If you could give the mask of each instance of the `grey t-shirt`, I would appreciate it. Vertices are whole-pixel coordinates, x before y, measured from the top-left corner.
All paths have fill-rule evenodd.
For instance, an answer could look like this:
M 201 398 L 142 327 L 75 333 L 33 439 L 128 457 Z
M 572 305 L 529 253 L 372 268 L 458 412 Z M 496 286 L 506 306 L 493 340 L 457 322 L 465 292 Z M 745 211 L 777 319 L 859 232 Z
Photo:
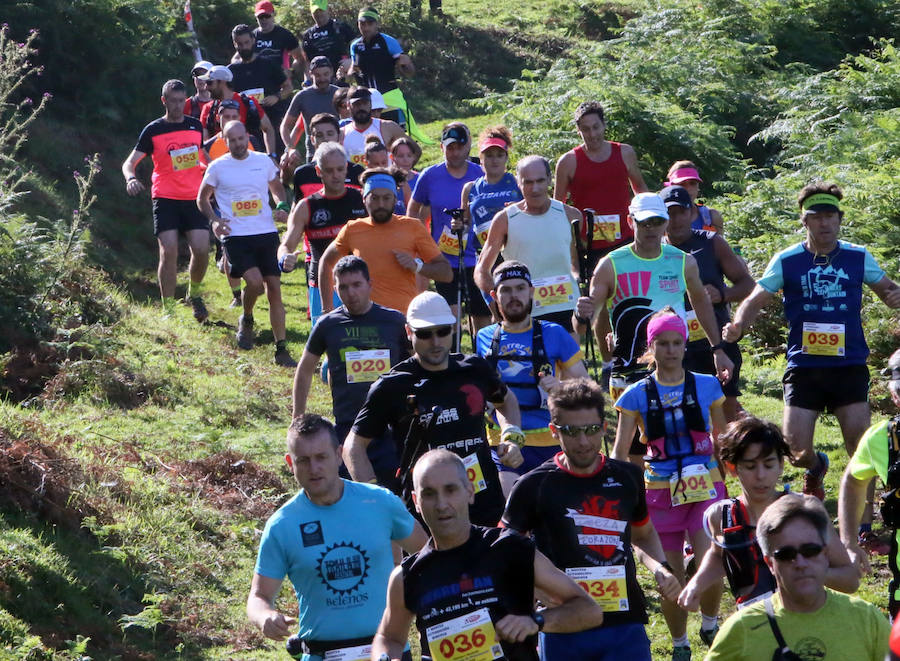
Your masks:
M 311 160 L 314 152 L 308 129 L 310 120 L 318 113 L 327 113 L 338 117 L 333 104 L 334 93 L 338 89 L 336 85 L 331 84 L 324 92 L 312 87 L 306 88 L 297 93 L 292 100 L 287 114 L 294 116 L 302 115 L 307 129 L 306 148 L 307 152 L 307 160 Z

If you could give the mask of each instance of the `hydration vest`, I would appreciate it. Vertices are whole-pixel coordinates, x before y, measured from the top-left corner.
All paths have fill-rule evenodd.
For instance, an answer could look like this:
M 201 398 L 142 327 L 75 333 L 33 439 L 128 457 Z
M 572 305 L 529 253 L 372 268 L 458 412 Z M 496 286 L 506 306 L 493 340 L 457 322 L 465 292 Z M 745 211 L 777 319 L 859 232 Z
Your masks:
M 721 528 L 724 540 L 723 550 L 723 563 L 731 592 L 739 604 L 768 592 L 774 592 L 776 586 L 774 577 L 763 560 L 762 552 L 752 531 L 756 529 L 749 524 L 749 516 L 744 505 L 737 497 L 723 504 Z M 753 588 L 747 594 L 739 594 L 748 588 Z
M 544 345 L 542 330 L 543 322 L 539 320 L 532 320 L 532 347 L 530 356 L 502 355 L 499 352 L 502 328 L 498 322 L 492 337 L 489 353 L 485 357 L 495 370 L 497 370 L 499 361 L 503 360 L 528 364 L 531 368 L 530 379 L 524 382 L 505 382 L 510 386 L 526 387 L 532 386 L 537 390 L 540 379 L 539 373 L 543 371 L 549 374 L 551 369 Z M 538 410 L 544 408 L 543 406 L 525 405 L 519 403 L 520 410 Z
M 900 528 L 900 414 L 891 419 L 887 424 L 888 452 L 887 490 L 882 496 L 880 511 L 885 524 L 894 529 Z
M 247 109 L 245 127 L 249 134 L 258 131 L 261 125 L 261 121 L 259 111 L 255 101 L 243 93 L 239 93 L 241 101 Z M 207 117 L 207 121 L 206 128 L 210 135 L 215 135 L 218 131 L 216 127 L 218 123 L 217 116 L 221 100 L 212 100 L 213 105 Z
M 647 440 L 647 460 L 652 461 L 660 461 L 668 459 L 681 459 L 693 455 L 709 456 L 713 454 L 713 445 L 697 399 L 695 378 L 693 372 L 685 371 L 683 388 L 682 403 L 675 407 L 662 407 L 656 383 L 652 375 L 645 378 L 648 407 L 645 423 L 645 433 Z M 681 409 L 692 442 L 690 451 L 679 451 L 677 447 L 677 438 L 670 438 L 665 428 L 665 415 L 672 415 L 673 429 L 676 429 L 674 412 L 677 407 Z

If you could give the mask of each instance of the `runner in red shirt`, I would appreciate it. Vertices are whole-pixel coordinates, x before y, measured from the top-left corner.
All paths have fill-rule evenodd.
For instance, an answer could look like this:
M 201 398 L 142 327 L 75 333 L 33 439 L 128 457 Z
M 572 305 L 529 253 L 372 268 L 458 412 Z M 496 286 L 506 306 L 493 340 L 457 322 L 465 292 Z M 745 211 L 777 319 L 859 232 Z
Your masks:
M 197 119 L 185 116 L 186 87 L 181 80 L 169 80 L 163 85 L 161 100 L 165 110 L 164 116 L 151 122 L 142 131 L 135 147 L 122 165 L 128 195 L 135 196 L 146 189 L 135 173 L 136 165 L 149 153 L 153 163 L 151 182 L 154 228 L 159 247 L 158 280 L 163 307 L 167 315 L 174 314 L 179 232 L 185 234 L 190 248 L 190 282 L 187 295 L 192 305 L 194 317 L 202 324 L 209 316 L 202 298 L 202 282 L 207 268 L 209 248 L 209 224 L 196 205 L 195 200 L 203 176 L 200 159 L 203 135 L 201 124 Z
M 630 145 L 606 140 L 605 133 L 607 126 L 603 109 L 599 102 L 589 101 L 579 105 L 574 114 L 575 123 L 583 144 L 564 154 L 557 163 L 554 199 L 568 203 L 582 211 L 591 210 L 595 216 L 590 256 L 591 271 L 600 258 L 614 249 L 631 241 L 634 236 L 626 221 L 631 195 L 648 191 L 639 167 L 635 151 Z M 586 236 L 586 224 L 581 230 L 582 237 Z

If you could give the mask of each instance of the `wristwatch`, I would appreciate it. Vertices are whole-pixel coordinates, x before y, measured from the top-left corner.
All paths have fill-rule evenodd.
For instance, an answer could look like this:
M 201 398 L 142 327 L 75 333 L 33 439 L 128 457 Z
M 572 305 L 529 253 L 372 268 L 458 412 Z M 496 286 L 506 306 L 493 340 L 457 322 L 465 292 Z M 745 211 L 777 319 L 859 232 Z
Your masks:
M 423 267 L 424 263 L 422 259 L 418 257 L 414 259 L 416 265 L 415 272 L 419 273 Z
M 532 612 L 531 617 L 538 627 L 538 631 L 543 631 L 545 624 L 545 619 L 543 615 L 539 612 Z
M 720 342 L 716 344 L 711 346 L 711 352 L 714 352 L 718 350 L 724 350 L 725 347 L 727 343 L 724 341 L 720 341 Z

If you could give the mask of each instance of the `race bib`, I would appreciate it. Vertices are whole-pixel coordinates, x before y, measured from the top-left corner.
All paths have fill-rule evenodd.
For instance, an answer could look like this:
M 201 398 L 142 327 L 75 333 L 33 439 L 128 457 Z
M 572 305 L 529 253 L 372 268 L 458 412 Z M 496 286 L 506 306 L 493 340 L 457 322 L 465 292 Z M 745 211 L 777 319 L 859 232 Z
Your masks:
M 672 506 L 701 502 L 708 500 L 716 496 L 716 490 L 708 469 L 702 464 L 695 464 L 682 469 L 680 479 L 677 472 L 670 477 L 669 486 Z
M 606 214 L 608 215 L 595 214 L 594 219 L 592 241 L 614 241 L 622 238 L 619 214 Z
M 833 356 L 845 356 L 845 324 L 804 322 L 802 329 L 802 353 L 810 355 Z
M 262 199 L 243 200 L 232 200 L 232 212 L 235 217 L 246 217 L 259 215 L 262 211 L 263 207 Z
M 565 573 L 587 592 L 597 604 L 601 606 L 604 612 L 615 612 L 626 611 L 630 608 L 627 593 L 625 566 L 605 566 L 603 567 L 584 567 L 566 568 Z
M 485 246 L 489 232 L 493 219 L 491 219 L 480 224 L 476 224 L 474 228 L 475 233 L 479 241 L 481 246 Z
M 571 277 L 566 275 L 558 275 L 545 278 L 535 279 L 533 283 L 534 289 L 533 307 L 536 311 L 542 308 L 555 305 L 573 303 L 576 299 L 573 282 Z
M 482 609 L 427 628 L 426 636 L 433 661 L 492 661 L 503 656 L 503 652 L 487 609 Z
M 187 147 L 170 151 L 170 155 L 172 163 L 173 170 L 179 171 L 195 167 L 199 165 L 199 150 L 197 145 Z
M 323 657 L 323 661 L 369 661 L 371 654 L 371 645 L 364 645 L 360 646 L 326 651 Z
M 612 402 L 616 402 L 621 395 L 622 395 L 629 385 L 625 377 L 616 375 L 610 375 L 609 391 Z
M 706 338 L 705 333 L 697 318 L 695 310 L 686 310 L 686 317 L 688 333 L 688 341 L 691 342 L 704 339 Z
M 473 453 L 463 458 L 463 463 L 466 468 L 467 476 L 474 488 L 476 494 L 486 489 L 486 482 L 484 478 L 483 471 L 476 453 Z
M 372 382 L 390 369 L 390 352 L 386 349 L 372 349 L 374 350 L 350 351 L 345 353 L 345 365 L 348 384 Z
M 460 245 L 457 236 L 451 232 L 449 226 L 445 226 L 438 240 L 438 247 L 443 253 L 458 256 L 460 253 Z M 463 250 L 465 250 L 467 237 L 464 233 L 463 240 Z
M 351 162 L 357 164 L 365 166 L 367 164 L 365 154 L 364 153 L 360 154 L 354 154 L 349 157 Z
M 253 99 L 258 105 L 262 105 L 262 101 L 265 96 L 264 88 L 251 88 L 253 89 L 244 90 L 243 94 Z

